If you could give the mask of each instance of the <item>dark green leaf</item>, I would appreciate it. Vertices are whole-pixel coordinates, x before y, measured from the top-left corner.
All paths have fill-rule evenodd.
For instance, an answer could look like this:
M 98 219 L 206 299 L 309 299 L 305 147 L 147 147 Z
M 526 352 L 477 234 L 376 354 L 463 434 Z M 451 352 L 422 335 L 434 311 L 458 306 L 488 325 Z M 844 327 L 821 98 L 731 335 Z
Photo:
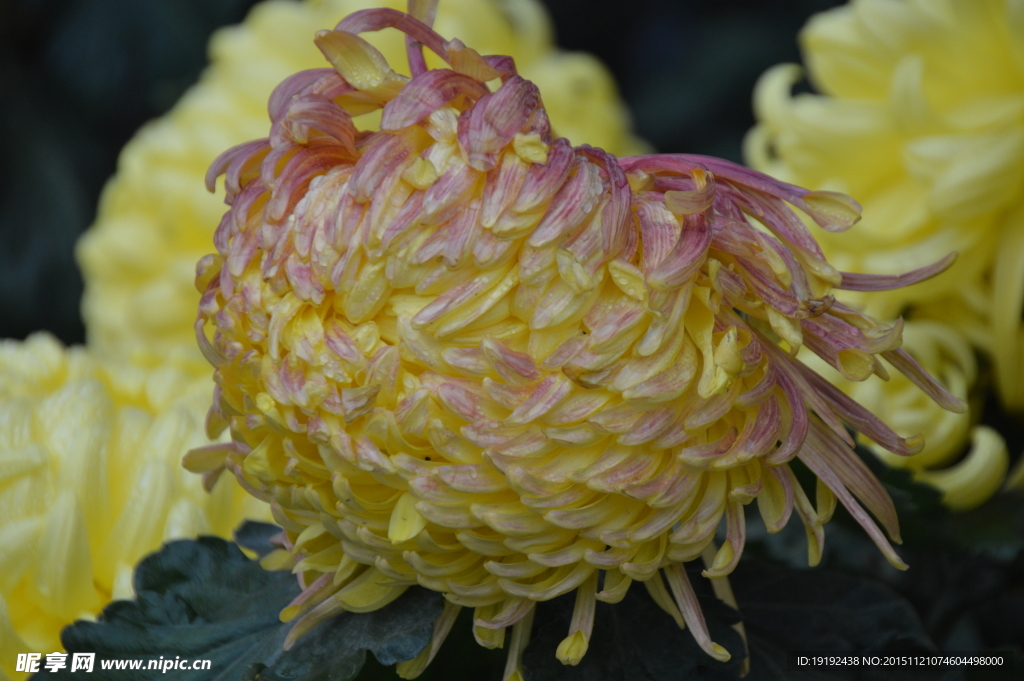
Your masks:
M 281 528 L 273 524 L 254 521 L 244 521 L 233 533 L 235 543 L 244 548 L 254 552 L 261 558 L 273 551 L 276 547 L 272 544 L 271 539 L 281 532 Z
M 229 681 L 263 679 L 270 681 L 346 681 L 358 675 L 369 649 L 385 665 L 414 657 L 429 641 L 434 620 L 441 612 L 441 596 L 416 587 L 385 608 L 366 614 L 345 613 L 320 624 L 285 653 L 282 644 L 292 624 L 280 623 L 277 613 L 300 592 L 294 576 L 287 572 L 268 572 L 247 557 L 233 544 L 211 536 L 196 540 L 171 542 L 139 563 L 135 575 L 136 600 L 114 602 L 105 609 L 98 622 L 77 622 L 62 631 L 62 642 L 68 652 L 96 652 L 94 679 L 143 680 L 163 677 L 163 670 L 137 669 L 103 670 L 103 661 L 121 659 L 210 659 L 210 670 L 173 670 L 175 679 L 187 681 Z M 61 672 L 40 674 L 40 681 L 74 677 L 67 668 Z M 242 535 L 251 540 L 259 536 L 259 528 L 243 529 Z
M 842 667 L 811 670 L 787 670 L 787 654 L 794 652 L 864 652 L 917 653 L 933 652 L 935 648 L 912 605 L 882 583 L 861 577 L 824 569 L 800 570 L 764 561 L 742 562 L 730 579 L 743 617 L 751 650 L 751 671 L 747 681 L 805 681 L 833 679 L 956 679 L 937 669 L 870 669 Z
M 935 649 L 913 607 L 890 588 L 874 580 L 829 570 L 799 570 L 767 561 L 744 561 L 730 578 L 746 628 L 751 655 L 748 681 L 841 681 L 849 678 L 870 681 L 953 681 L 963 678 L 957 670 L 928 668 L 906 669 L 789 669 L 787 655 L 791 652 L 883 652 L 907 654 L 931 652 Z M 590 650 L 578 667 L 563 667 L 554 657 L 555 648 L 568 631 L 573 605 L 572 595 L 539 605 L 532 639 L 524 657 L 527 681 L 581 680 L 592 681 L 714 681 L 740 678 L 741 642 L 730 626 L 736 621 L 736 612 L 714 598 L 706 581 L 694 571 L 690 573 L 714 639 L 734 653 L 729 664 L 717 664 L 697 647 L 688 631 L 680 631 L 637 584 L 622 603 L 614 605 L 599 604 Z
M 938 527 L 935 533 L 941 533 L 957 546 L 966 549 L 983 553 L 1002 562 L 1012 561 L 1024 548 L 1024 492 L 1017 490 L 1000 493 L 978 508 L 961 513 L 949 514 L 943 527 Z
M 472 633 L 474 614 L 474 608 L 465 607 L 461 611 L 456 621 L 439 652 L 417 681 L 502 681 L 507 657 L 507 649 L 485 649 L 477 643 Z M 400 681 L 395 669 L 391 666 L 383 666 L 372 655 L 358 677 L 358 681 Z
M 555 656 L 556 647 L 568 633 L 574 602 L 573 594 L 538 604 L 532 639 L 523 656 L 527 681 L 683 681 L 699 679 L 703 681 L 733 680 L 738 678 L 743 648 L 739 635 L 729 626 L 738 620 L 736 612 L 714 597 L 706 581 L 695 572 L 689 576 L 698 596 L 713 639 L 732 653 L 732 660 L 723 664 L 711 658 L 698 647 L 689 631 L 679 629 L 675 622 L 655 604 L 641 584 L 635 583 L 623 601 L 617 604 L 598 603 L 593 634 L 588 652 L 579 665 L 574 667 L 563 666 Z

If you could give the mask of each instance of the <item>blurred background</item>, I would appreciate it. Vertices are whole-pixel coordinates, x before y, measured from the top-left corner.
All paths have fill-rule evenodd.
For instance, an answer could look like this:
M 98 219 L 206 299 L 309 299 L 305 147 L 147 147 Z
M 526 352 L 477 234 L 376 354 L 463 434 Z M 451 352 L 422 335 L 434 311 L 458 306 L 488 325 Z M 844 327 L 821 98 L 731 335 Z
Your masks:
M 78 311 L 83 283 L 72 256 L 75 240 L 93 221 L 100 190 L 114 171 L 119 150 L 141 124 L 167 111 L 205 68 L 208 35 L 218 27 L 241 21 L 255 0 L 0 0 L 0 160 L 0 337 L 23 338 L 35 330 L 49 330 L 66 343 L 83 343 L 84 330 Z M 795 34 L 809 15 L 841 3 L 831 0 L 722 0 L 716 3 L 689 0 L 544 0 L 553 18 L 560 46 L 594 53 L 611 69 L 634 116 L 636 130 L 660 152 L 685 152 L 715 155 L 739 161 L 742 136 L 753 123 L 750 99 L 755 80 L 767 68 L 779 62 L 799 60 Z

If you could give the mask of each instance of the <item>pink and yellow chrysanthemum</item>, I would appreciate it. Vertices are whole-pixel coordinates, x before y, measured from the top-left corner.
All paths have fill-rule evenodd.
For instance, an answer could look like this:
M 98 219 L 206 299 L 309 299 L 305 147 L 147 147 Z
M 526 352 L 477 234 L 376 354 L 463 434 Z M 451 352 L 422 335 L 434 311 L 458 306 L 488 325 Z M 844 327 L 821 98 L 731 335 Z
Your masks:
M 297 620 L 290 641 L 335 612 L 377 610 L 417 583 L 444 594 L 448 606 L 435 628 L 435 642 L 399 671 L 413 677 L 428 663 L 461 607 L 475 608 L 474 632 L 481 645 L 499 647 L 512 626 L 507 678 L 517 678 L 535 603 L 576 591 L 575 614 L 558 658 L 573 665 L 586 653 L 597 600 L 616 603 L 636 580 L 717 660 L 729 653 L 711 639 L 683 564 L 705 555 L 707 578 L 720 579 L 734 570 L 745 544 L 745 506 L 756 499 L 768 531 L 780 531 L 795 510 L 807 528 L 810 563 L 820 558 L 824 524 L 841 502 L 895 566 L 905 567 L 876 521 L 898 542 L 898 523 L 891 499 L 853 450 L 849 425 L 897 455 L 918 452 L 921 438 L 904 439 L 794 357 L 804 345 L 852 381 L 885 374 L 882 357 L 948 410 L 964 409 L 900 347 L 902 324 L 883 324 L 835 301 L 832 289 L 871 290 L 913 283 L 943 269 L 948 260 L 899 277 L 846 274 L 829 265 L 793 207 L 833 232 L 852 226 L 860 207 L 844 194 L 808 191 L 715 158 L 683 155 L 620 157 L 554 135 L 538 87 L 518 74 L 511 58 L 481 54 L 430 29 L 431 3 L 412 3 L 411 15 L 389 9 L 356 12 L 314 40 L 333 68 L 304 71 L 285 79 L 270 98 L 271 136 L 233 148 L 215 161 L 207 180 L 224 174 L 229 210 L 214 235 L 217 252 L 199 262 L 196 284 L 203 293 L 196 328 L 200 347 L 217 372 L 209 435 L 230 429 L 232 443 L 190 451 L 185 465 L 212 476 L 229 469 L 251 493 L 269 502 L 288 550 L 272 559 L 298 572 L 305 591 L 281 616 Z M 360 34 L 389 28 L 406 33 L 411 77 L 399 75 Z M 813 505 L 788 464 L 797 457 L 819 478 Z M 380 131 L 359 130 L 358 116 L 381 109 Z M 445 62 L 443 68 L 427 68 L 423 45 Z M 714 534 L 724 518 L 727 539 L 715 548 Z

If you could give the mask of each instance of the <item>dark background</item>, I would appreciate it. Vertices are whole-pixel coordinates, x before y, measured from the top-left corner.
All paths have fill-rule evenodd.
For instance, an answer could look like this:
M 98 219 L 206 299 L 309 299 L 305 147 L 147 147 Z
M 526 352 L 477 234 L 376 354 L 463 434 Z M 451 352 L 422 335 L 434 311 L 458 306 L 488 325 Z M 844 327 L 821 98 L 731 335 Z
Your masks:
M 98 194 L 114 169 L 119 150 L 142 123 L 167 111 L 205 67 L 207 36 L 219 26 L 241 21 L 254 0 L 0 0 L 0 337 L 23 338 L 35 330 L 48 329 L 67 343 L 83 343 L 84 331 L 78 311 L 82 282 L 73 258 L 73 243 L 94 219 Z M 752 124 L 750 97 L 757 76 L 775 63 L 799 60 L 795 34 L 809 15 L 840 3 L 833 0 L 723 0 L 715 3 L 693 0 L 544 0 L 554 19 L 559 44 L 568 49 L 591 51 L 611 68 L 634 115 L 637 131 L 660 151 L 701 153 L 739 160 L 741 137 Z

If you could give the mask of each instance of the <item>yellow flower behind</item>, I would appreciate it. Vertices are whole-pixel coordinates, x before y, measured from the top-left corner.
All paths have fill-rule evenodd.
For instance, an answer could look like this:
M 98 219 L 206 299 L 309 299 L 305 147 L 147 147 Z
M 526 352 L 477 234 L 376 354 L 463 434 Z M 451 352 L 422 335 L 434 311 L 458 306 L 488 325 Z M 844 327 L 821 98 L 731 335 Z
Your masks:
M 14 665 L 17 653 L 60 651 L 59 630 L 74 619 L 95 614 L 109 599 L 131 597 L 131 569 L 138 560 L 168 540 L 210 533 L 226 536 L 243 518 L 266 515 L 228 476 L 218 481 L 210 495 L 203 490 L 201 478 L 181 469 L 180 458 L 185 449 L 209 443 L 203 433 L 204 408 L 209 399 L 208 379 L 198 380 L 169 364 L 150 371 L 99 360 L 82 348 L 64 349 L 52 336 L 38 333 L 24 342 L 2 341 L 0 347 L 0 670 L 16 678 Z
M 862 240 L 841 240 L 830 234 L 817 234 L 825 252 L 839 269 L 891 273 L 925 264 L 957 250 L 961 258 L 946 274 L 917 285 L 872 296 L 864 309 L 879 317 L 894 317 L 908 306 L 938 301 L 936 320 L 954 322 L 941 311 L 969 305 L 987 316 L 999 388 L 1005 407 L 1024 408 L 1021 313 L 1024 302 L 1024 210 L 1024 5 L 1014 0 L 863 0 L 814 16 L 800 35 L 810 80 L 821 95 L 789 93 L 801 74 L 798 66 L 782 65 L 767 72 L 756 89 L 755 104 L 759 125 L 748 138 L 748 160 L 756 167 L 803 186 L 834 189 L 854 194 L 863 205 Z M 963 290 L 982 290 L 982 295 L 967 299 Z
M 210 373 L 195 349 L 192 326 L 199 297 L 193 285 L 196 261 L 204 255 L 224 207 L 221 199 L 205 191 L 202 179 L 211 161 L 225 148 L 265 134 L 268 123 L 266 102 L 275 84 L 296 71 L 321 66 L 322 58 L 311 41 L 314 33 L 358 9 L 382 5 L 405 9 L 405 0 L 323 0 L 300 3 L 277 0 L 258 5 L 242 25 L 218 31 L 211 41 L 212 66 L 168 115 L 144 128 L 122 151 L 119 172 L 105 190 L 96 223 L 80 242 L 78 254 L 86 282 L 83 310 L 91 347 L 101 353 L 151 365 L 168 355 L 194 358 L 197 373 Z M 520 73 L 542 87 L 553 124 L 561 135 L 625 155 L 644 148 L 629 132 L 628 116 L 607 70 L 593 56 L 555 50 L 549 18 L 537 0 L 445 0 L 439 8 L 436 24 L 446 34 L 457 35 L 483 52 L 513 55 Z M 383 32 L 367 38 L 397 64 L 405 46 L 398 36 Z

